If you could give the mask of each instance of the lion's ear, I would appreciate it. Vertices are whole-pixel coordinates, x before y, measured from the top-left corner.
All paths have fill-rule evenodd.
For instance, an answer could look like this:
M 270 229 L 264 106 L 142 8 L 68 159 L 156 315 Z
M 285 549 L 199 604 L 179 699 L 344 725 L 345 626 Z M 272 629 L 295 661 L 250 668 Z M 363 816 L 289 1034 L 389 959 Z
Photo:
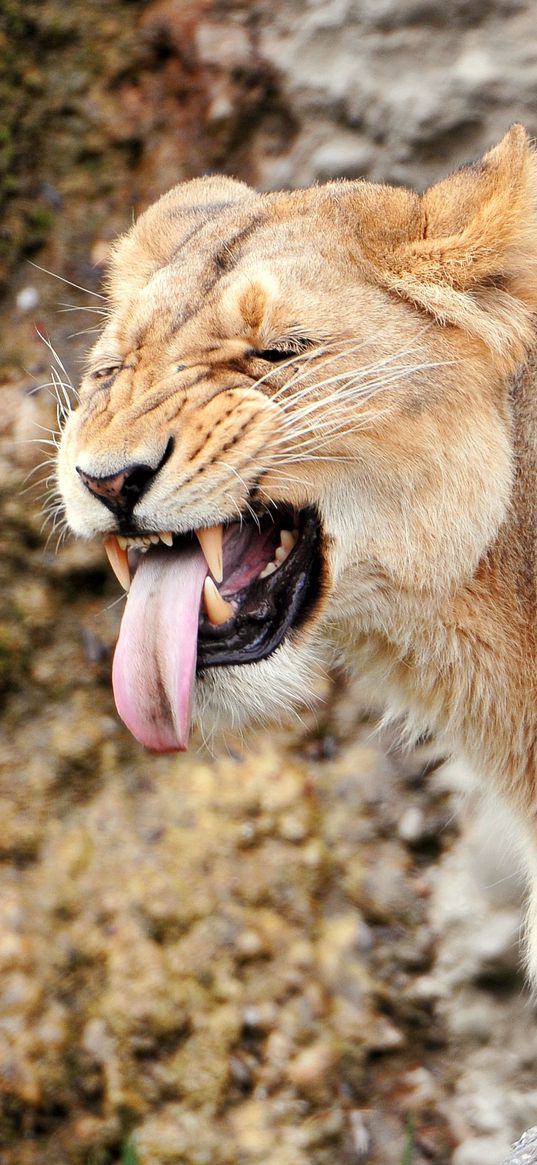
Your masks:
M 537 310 L 537 156 L 522 125 L 514 125 L 500 143 L 477 163 L 466 166 L 409 202 L 409 220 L 406 238 L 400 239 L 400 192 L 394 191 L 394 212 L 399 239 L 391 235 L 391 246 L 382 247 L 382 235 L 371 238 L 364 234 L 363 249 L 381 283 L 429 313 L 442 323 L 453 323 L 479 336 L 491 347 L 511 361 L 521 358 L 532 336 L 532 313 Z M 386 244 L 390 238 L 389 222 L 384 237 Z M 383 208 L 384 223 L 389 209 Z

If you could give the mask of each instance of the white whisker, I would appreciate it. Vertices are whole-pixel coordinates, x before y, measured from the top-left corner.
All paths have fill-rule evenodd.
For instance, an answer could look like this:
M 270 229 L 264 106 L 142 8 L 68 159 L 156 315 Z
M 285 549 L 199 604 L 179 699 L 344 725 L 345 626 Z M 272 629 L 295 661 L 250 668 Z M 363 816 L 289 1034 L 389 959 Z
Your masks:
M 344 359 L 363 349 L 371 341 L 367 340 L 345 348 L 342 348 L 331 355 L 321 361 L 318 367 L 322 370 L 337 360 Z M 298 373 L 276 391 L 270 399 L 274 402 L 294 384 L 300 383 L 305 380 L 310 370 L 306 370 L 300 369 Z M 310 391 L 312 387 L 317 387 L 314 381 L 304 389 L 302 389 L 300 394 L 296 394 L 297 398 L 301 395 L 306 394 Z M 312 354 L 312 358 L 322 354 L 326 350 L 326 346 L 325 349 L 315 350 Z M 355 370 L 350 371 L 346 374 L 352 374 Z
M 91 295 L 104 301 L 106 297 L 102 294 L 91 290 L 71 281 L 64 277 L 41 266 L 34 261 L 28 259 L 28 261 L 33 267 L 73 288 L 81 291 L 86 294 Z
M 264 375 L 260 377 L 253 383 L 252 387 L 256 389 L 271 378 L 289 367 L 293 367 L 300 362 L 309 362 L 315 358 L 326 349 L 323 347 L 312 350 L 308 350 L 302 353 L 298 352 L 288 359 L 277 363 L 268 370 Z M 276 393 L 272 399 L 274 399 L 278 393 Z
M 72 387 L 69 375 L 59 355 L 54 348 L 50 340 L 38 329 L 36 329 L 37 334 L 48 349 L 61 370 L 65 375 L 69 386 Z
M 71 312 L 88 312 L 109 319 L 110 313 L 107 309 L 99 308 L 89 305 L 74 305 L 60 302 L 58 304 L 58 314 L 61 314 Z
M 250 491 L 249 488 L 244 480 L 235 468 L 227 463 L 220 461 L 215 463 L 221 465 L 235 475 L 244 489 L 245 495 L 244 504 L 250 513 L 255 522 L 259 527 L 259 520 L 258 516 L 247 501 L 247 497 Z

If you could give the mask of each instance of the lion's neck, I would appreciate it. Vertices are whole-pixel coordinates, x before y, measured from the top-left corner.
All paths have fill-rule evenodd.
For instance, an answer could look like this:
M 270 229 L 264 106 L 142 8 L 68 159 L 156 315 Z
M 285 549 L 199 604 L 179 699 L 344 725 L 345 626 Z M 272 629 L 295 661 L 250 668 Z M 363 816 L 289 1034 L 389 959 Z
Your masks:
M 501 787 L 510 786 L 525 810 L 537 779 L 537 751 L 534 701 L 528 693 L 535 692 L 535 646 L 528 617 L 518 601 L 515 588 L 506 575 L 505 557 L 500 542 L 481 564 L 473 579 L 440 606 L 424 601 L 422 597 L 398 595 L 389 615 L 386 607 L 378 624 L 365 630 L 357 625 L 340 641 L 355 672 L 370 689 L 372 703 L 383 708 L 387 719 L 401 717 L 411 735 L 431 729 L 447 752 L 464 755 L 475 770 Z

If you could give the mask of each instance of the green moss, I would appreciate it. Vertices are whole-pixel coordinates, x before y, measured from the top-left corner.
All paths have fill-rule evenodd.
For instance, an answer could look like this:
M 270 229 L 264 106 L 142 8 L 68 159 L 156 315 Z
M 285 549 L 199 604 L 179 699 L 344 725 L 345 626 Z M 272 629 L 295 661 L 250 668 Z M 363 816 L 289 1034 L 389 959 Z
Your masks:
M 54 216 L 52 212 L 49 208 L 38 203 L 33 206 L 27 208 L 25 215 L 24 234 L 24 250 L 31 251 L 42 245 L 45 241 L 52 227 L 54 220 Z
M 28 224 L 32 229 L 42 232 L 47 232 L 50 228 L 54 220 L 54 216 L 50 209 L 42 205 L 37 204 L 28 209 L 26 216 Z
M 407 1125 L 407 1131 L 405 1147 L 403 1152 L 403 1156 L 401 1161 L 401 1165 L 412 1165 L 414 1153 L 415 1141 L 415 1132 L 413 1118 L 409 1118 Z
M 123 1146 L 121 1160 L 122 1165 L 139 1165 L 139 1159 L 135 1147 L 131 1141 L 127 1141 Z

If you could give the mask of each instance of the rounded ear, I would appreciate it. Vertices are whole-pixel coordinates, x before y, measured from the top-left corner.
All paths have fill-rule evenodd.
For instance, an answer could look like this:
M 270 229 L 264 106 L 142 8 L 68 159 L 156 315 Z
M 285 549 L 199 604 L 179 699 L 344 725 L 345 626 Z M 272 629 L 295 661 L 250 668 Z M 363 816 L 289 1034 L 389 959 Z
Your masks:
M 240 181 L 223 176 L 196 178 L 176 185 L 147 209 L 128 232 L 117 240 L 112 249 L 107 281 L 108 292 L 112 300 L 121 300 L 126 286 L 131 291 L 144 286 L 153 273 L 170 262 L 186 241 L 197 230 L 230 206 L 261 197 L 255 191 Z
M 463 167 L 419 196 L 408 196 L 407 238 L 401 238 L 401 191 L 393 191 L 393 208 L 386 196 L 380 211 L 385 225 L 382 231 L 362 237 L 363 250 L 381 284 L 433 315 L 439 322 L 456 324 L 481 337 L 494 350 L 514 360 L 520 359 L 533 334 L 531 315 L 537 308 L 537 156 L 522 125 L 514 125 L 499 144 L 478 162 Z

